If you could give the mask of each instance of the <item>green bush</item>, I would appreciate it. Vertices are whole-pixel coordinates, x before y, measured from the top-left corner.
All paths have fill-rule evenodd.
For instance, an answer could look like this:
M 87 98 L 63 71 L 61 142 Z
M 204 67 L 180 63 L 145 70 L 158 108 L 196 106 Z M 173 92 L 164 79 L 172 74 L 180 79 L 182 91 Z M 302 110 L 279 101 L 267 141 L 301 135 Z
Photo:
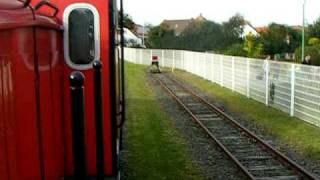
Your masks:
M 226 49 L 223 53 L 227 55 L 234 56 L 240 56 L 245 57 L 247 56 L 247 52 L 244 49 L 242 44 L 241 43 L 238 43 L 234 44 L 226 48 Z
M 314 45 L 319 45 L 320 43 L 320 39 L 315 37 L 313 37 L 309 39 L 308 44 L 313 46 Z
M 313 65 L 320 66 L 320 45 L 317 45 L 313 46 L 309 46 L 305 47 L 305 56 L 310 55 L 311 57 L 311 64 Z M 295 50 L 295 55 L 296 61 L 302 63 L 301 60 L 301 58 L 302 48 L 300 47 Z

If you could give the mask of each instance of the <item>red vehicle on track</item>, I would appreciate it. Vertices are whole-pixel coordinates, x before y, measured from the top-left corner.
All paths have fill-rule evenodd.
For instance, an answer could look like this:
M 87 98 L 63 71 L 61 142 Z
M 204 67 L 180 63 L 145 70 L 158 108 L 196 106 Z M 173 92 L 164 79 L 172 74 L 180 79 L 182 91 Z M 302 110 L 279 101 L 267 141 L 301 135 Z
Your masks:
M 0 0 L 0 180 L 7 180 L 56 180 L 64 178 L 82 179 L 86 176 L 100 179 L 104 177 L 117 177 L 119 171 L 118 164 L 121 129 L 124 119 L 124 108 L 123 63 L 118 56 L 122 53 L 117 46 L 117 18 L 118 12 L 115 0 L 31 0 Z M 83 101 L 72 94 L 77 85 L 85 91 Z M 84 106 L 81 110 L 81 101 Z M 73 71 L 71 78 L 70 85 L 70 75 Z M 79 161 L 83 158 L 83 162 Z

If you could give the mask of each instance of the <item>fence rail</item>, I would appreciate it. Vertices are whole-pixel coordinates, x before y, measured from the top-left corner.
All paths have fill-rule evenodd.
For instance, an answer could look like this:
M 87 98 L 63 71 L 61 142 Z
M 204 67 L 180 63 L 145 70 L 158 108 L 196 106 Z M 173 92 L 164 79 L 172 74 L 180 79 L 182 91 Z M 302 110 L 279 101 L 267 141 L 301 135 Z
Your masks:
M 181 69 L 196 75 L 234 91 L 272 107 L 278 109 L 312 124 L 320 127 L 320 67 L 295 64 L 239 57 L 228 56 L 216 54 L 176 50 L 144 49 L 125 48 L 125 60 L 138 64 L 151 65 L 152 56 L 158 56 L 160 61 L 160 66 L 173 69 Z

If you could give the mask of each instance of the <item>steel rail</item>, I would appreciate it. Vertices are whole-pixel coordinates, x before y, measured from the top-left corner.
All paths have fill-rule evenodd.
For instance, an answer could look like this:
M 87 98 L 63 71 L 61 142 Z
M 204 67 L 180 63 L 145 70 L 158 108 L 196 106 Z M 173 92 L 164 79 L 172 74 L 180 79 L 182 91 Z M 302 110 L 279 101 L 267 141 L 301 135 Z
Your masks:
M 271 146 L 263 140 L 255 135 L 250 131 L 238 123 L 234 119 L 218 108 L 214 106 L 206 100 L 176 80 L 166 75 L 163 76 L 170 80 L 197 99 L 201 101 L 205 105 L 209 108 L 216 112 L 221 116 L 222 116 L 224 120 L 228 120 L 230 122 L 237 128 L 244 132 L 246 136 L 248 136 L 256 141 L 258 145 L 263 146 L 265 150 L 272 153 L 274 158 L 278 159 L 283 164 L 290 167 L 287 167 L 294 171 L 299 175 L 302 175 L 310 179 L 319 179 L 307 171 L 302 167 Z M 231 152 L 216 138 L 214 136 L 210 131 L 192 112 L 179 98 L 170 88 L 168 88 L 166 84 L 161 81 L 163 80 L 158 79 L 160 84 L 188 113 L 192 118 L 192 119 L 198 123 L 201 127 L 218 145 L 236 164 L 244 173 L 246 175 L 251 179 L 256 179 L 238 160 L 235 156 L 233 156 Z

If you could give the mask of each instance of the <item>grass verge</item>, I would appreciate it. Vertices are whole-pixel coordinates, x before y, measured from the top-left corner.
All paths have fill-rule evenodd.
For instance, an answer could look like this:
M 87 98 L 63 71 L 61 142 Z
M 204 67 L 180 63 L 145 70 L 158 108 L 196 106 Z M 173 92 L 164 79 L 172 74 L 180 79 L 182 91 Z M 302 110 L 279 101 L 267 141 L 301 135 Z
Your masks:
M 263 104 L 251 99 L 249 99 L 244 96 L 234 92 L 217 84 L 208 81 L 192 74 L 181 71 L 176 71 L 175 74 L 199 88 L 201 90 L 214 97 L 219 101 L 223 103 L 233 112 L 243 115 L 249 120 L 253 121 L 259 126 L 263 128 L 266 132 L 271 134 L 276 137 L 282 142 L 291 147 L 293 147 L 300 153 L 305 156 L 309 157 L 314 160 L 318 163 L 320 163 L 320 129 L 301 120 L 296 118 L 291 117 L 285 113 L 280 111 L 273 108 L 267 107 Z
M 126 153 L 124 154 L 125 164 L 125 173 L 126 179 L 203 179 L 201 171 L 191 159 L 187 151 L 187 147 L 184 140 L 175 129 L 170 118 L 165 114 L 156 100 L 152 87 L 148 86 L 146 70 L 145 66 L 131 64 L 127 62 L 126 67 L 127 105 L 128 109 L 127 114 L 125 145 L 125 149 Z

